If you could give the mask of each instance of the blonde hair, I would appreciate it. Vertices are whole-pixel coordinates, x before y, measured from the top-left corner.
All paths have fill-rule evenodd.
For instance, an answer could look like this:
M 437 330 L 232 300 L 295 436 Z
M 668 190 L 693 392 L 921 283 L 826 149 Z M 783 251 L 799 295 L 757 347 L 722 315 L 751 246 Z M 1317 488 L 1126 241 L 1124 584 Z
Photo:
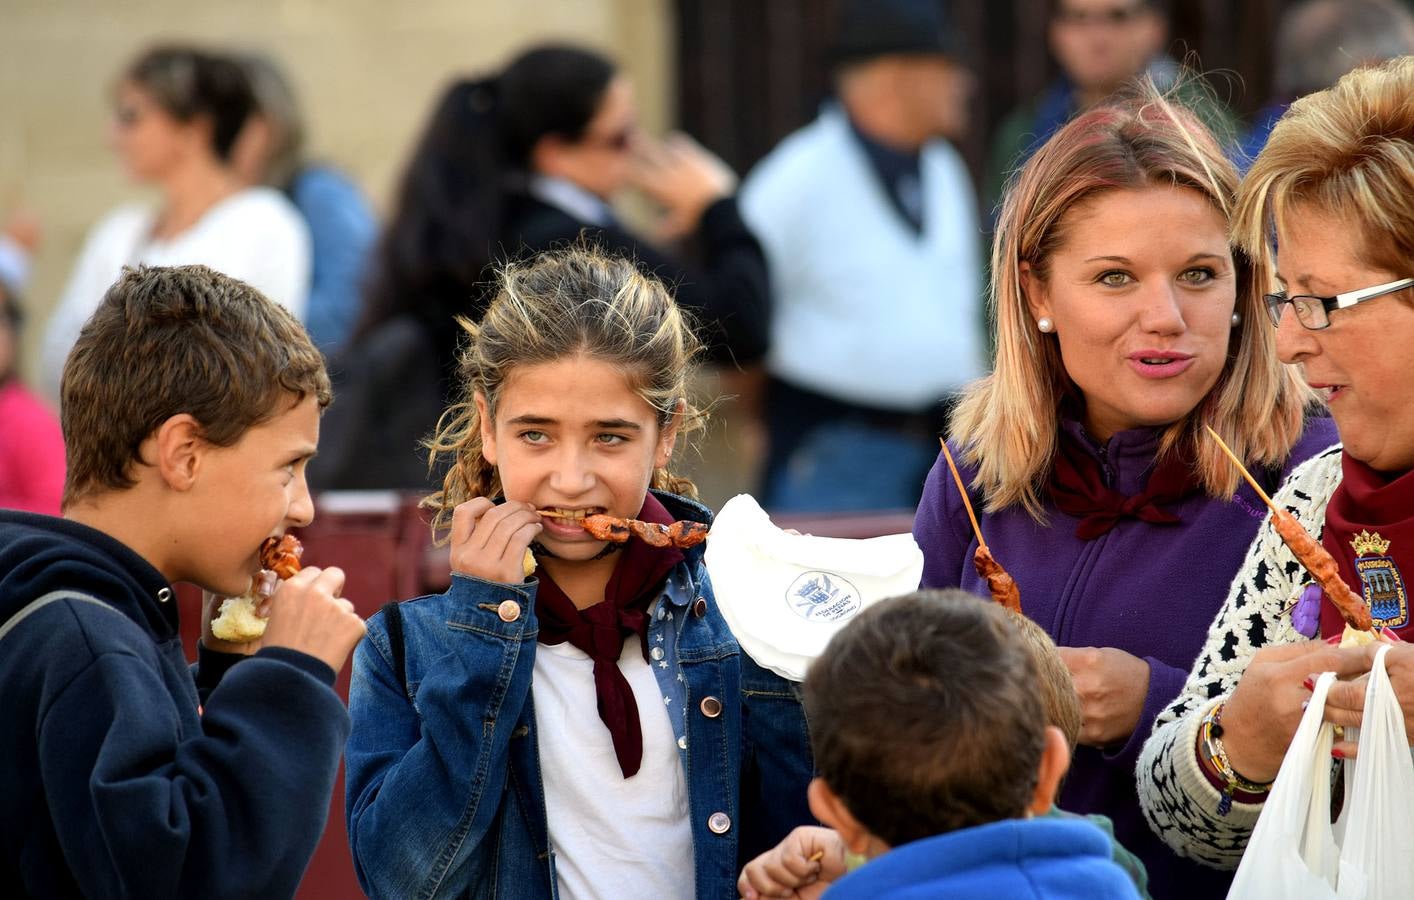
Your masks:
M 634 390 L 659 414 L 659 426 L 667 426 L 677 415 L 680 438 L 705 426 L 705 414 L 687 398 L 687 383 L 700 347 L 685 317 L 660 281 L 641 272 L 634 263 L 581 246 L 540 256 L 528 262 L 507 264 L 499 273 L 499 288 L 480 323 L 458 319 L 467 339 L 459 354 L 460 398 L 442 416 L 434 436 L 428 443 L 430 467 L 443 455 L 451 462 L 440 490 L 424 499 L 422 505 L 434 510 L 433 531 L 448 527 L 454 507 L 477 496 L 493 497 L 501 491 L 499 474 L 483 457 L 480 416 L 474 398 L 481 393 L 493 418 L 507 377 L 518 366 L 546 363 L 580 354 L 610 363 L 624 372 Z M 694 483 L 659 467 L 653 474 L 651 487 L 695 498 Z
M 1275 283 L 1270 226 L 1284 220 L 1293 204 L 1306 204 L 1358 227 L 1362 263 L 1404 276 L 1414 269 L 1414 57 L 1406 56 L 1374 67 L 1354 70 L 1340 79 L 1335 86 L 1295 101 L 1274 129 L 1243 183 L 1233 223 L 1234 238 L 1253 257 L 1259 282 L 1265 286 Z
M 1083 723 L 1082 707 L 1070 671 L 1060 656 L 1057 645 L 1041 626 L 1020 612 L 1007 611 L 1008 618 L 1016 627 L 1025 646 L 1035 662 L 1038 675 L 1036 685 L 1045 711 L 1047 723 L 1056 727 L 1064 734 L 1073 753 L 1078 742 Z
M 953 415 L 950 435 L 976 470 L 989 512 L 1020 504 L 1040 523 L 1045 520 L 1042 490 L 1055 453 L 1062 400 L 1079 395 L 1065 370 L 1056 337 L 1036 331 L 1021 284 L 1023 264 L 1044 281 L 1051 257 L 1065 241 L 1065 216 L 1076 206 L 1112 190 L 1168 185 L 1199 191 L 1227 220 L 1237 188 L 1237 175 L 1212 136 L 1191 111 L 1165 98 L 1149 83 L 1133 98 L 1085 112 L 1058 131 L 1013 178 L 1000 212 L 992 255 L 991 309 L 997 326 L 997 354 L 993 373 L 969 387 Z M 1282 464 L 1303 430 L 1303 407 L 1314 398 L 1304 384 L 1277 359 L 1273 330 L 1265 326 L 1261 282 L 1254 281 L 1251 262 L 1243 252 L 1233 250 L 1241 325 L 1232 330 L 1227 363 L 1216 384 L 1194 410 L 1162 432 L 1159 454 L 1180 453 L 1193 460 L 1194 473 L 1209 496 L 1231 497 L 1240 476 L 1213 441 L 1203 439 L 1203 423 L 1211 424 L 1245 460 L 1268 466 Z

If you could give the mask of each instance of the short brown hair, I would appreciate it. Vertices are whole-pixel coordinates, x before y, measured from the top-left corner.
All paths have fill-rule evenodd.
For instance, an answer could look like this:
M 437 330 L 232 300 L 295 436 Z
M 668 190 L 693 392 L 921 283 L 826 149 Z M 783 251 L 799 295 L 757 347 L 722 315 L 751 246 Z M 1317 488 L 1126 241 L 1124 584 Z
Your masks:
M 1330 88 L 1298 99 L 1278 122 L 1242 184 L 1233 226 L 1237 238 L 1257 261 L 1261 282 L 1266 288 L 1275 283 L 1271 227 L 1284 221 L 1294 206 L 1302 204 L 1343 219 L 1357 235 L 1364 265 L 1406 276 L 1414 263 L 1414 178 L 1414 56 L 1405 56 L 1378 66 L 1353 70 Z
M 83 329 L 64 367 L 61 388 L 61 421 L 67 452 L 67 473 L 63 502 L 65 508 L 95 492 L 131 488 L 141 443 L 169 417 L 188 412 L 202 425 L 205 440 L 219 446 L 233 446 L 249 428 L 279 414 L 283 397 L 297 403 L 312 394 L 323 409 L 332 399 L 324 361 L 298 320 L 249 285 L 204 266 L 194 266 L 125 268 Z
M 1003 609 L 960 590 L 924 590 L 875 604 L 837 634 L 809 669 L 804 684 L 804 698 L 819 775 L 862 825 L 890 846 L 1022 815 L 1034 793 L 1045 742 L 1046 717 L 1035 689 L 1036 664 Z

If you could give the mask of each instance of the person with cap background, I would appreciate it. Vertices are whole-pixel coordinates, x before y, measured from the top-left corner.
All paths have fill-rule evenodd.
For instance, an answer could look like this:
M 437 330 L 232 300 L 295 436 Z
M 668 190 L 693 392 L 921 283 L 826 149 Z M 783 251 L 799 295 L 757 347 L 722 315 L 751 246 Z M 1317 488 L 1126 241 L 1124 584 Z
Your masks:
M 917 504 L 944 420 L 944 397 L 983 373 L 986 362 L 976 193 L 958 153 L 950 143 L 968 128 L 968 103 L 975 79 L 962 64 L 961 38 L 936 0 L 852 0 L 843 4 L 833 56 L 836 97 L 825 104 L 816 120 L 783 140 L 749 175 L 740 191 L 743 214 L 767 253 L 773 301 L 765 411 L 768 442 L 762 497 L 768 510 L 905 508 Z

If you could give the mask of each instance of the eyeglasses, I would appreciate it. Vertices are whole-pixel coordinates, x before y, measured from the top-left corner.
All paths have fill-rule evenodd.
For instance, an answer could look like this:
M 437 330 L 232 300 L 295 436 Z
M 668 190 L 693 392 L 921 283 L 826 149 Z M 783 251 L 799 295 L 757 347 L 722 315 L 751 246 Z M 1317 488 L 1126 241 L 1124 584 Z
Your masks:
M 1111 26 L 1121 26 L 1132 22 L 1146 11 L 1147 2 L 1140 2 L 1125 6 L 1121 6 L 1100 10 L 1086 10 L 1068 9 L 1062 4 L 1054 12 L 1054 17 L 1057 22 L 1064 25 L 1081 26 L 1100 24 Z
M 1414 278 L 1404 278 L 1396 281 L 1326 297 L 1307 295 L 1288 296 L 1285 291 L 1263 295 L 1273 326 L 1279 326 L 1285 304 L 1292 306 L 1301 325 L 1310 330 L 1321 330 L 1330 326 L 1329 314 L 1334 310 L 1347 308 L 1366 301 L 1414 286 Z

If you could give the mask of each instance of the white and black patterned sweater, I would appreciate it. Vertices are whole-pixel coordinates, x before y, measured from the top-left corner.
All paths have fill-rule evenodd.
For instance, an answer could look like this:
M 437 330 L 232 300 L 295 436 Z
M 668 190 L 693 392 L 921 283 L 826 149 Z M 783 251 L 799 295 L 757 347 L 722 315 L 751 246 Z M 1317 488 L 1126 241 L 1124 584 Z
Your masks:
M 1135 768 L 1138 791 L 1145 817 L 1158 835 L 1179 854 L 1218 868 L 1235 869 L 1263 806 L 1234 802 L 1226 816 L 1217 815 L 1221 795 L 1201 771 L 1194 751 L 1202 719 L 1213 705 L 1230 695 L 1255 652 L 1263 647 L 1308 640 L 1294 629 L 1288 611 L 1310 577 L 1271 526 L 1270 512 L 1252 545 L 1209 632 L 1209 636 L 1178 698 L 1158 716 Z M 1287 510 L 1313 535 L 1320 536 L 1328 501 L 1341 479 L 1341 449 L 1338 445 L 1305 462 L 1293 472 L 1272 499 L 1280 507 Z

